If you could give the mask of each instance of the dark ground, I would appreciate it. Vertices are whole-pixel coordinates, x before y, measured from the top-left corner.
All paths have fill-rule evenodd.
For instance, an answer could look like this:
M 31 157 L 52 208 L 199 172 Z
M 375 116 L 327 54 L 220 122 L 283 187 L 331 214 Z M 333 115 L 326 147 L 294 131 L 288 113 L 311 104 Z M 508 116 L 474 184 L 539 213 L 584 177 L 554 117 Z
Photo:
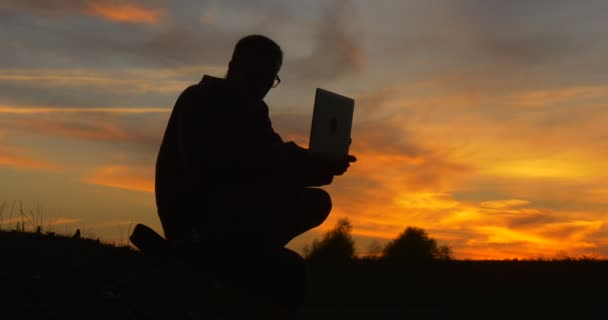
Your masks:
M 497 318 L 534 319 L 539 318 L 608 319 L 608 261 L 451 261 L 420 265 L 389 265 L 373 260 L 356 260 L 347 265 L 337 266 L 310 265 L 309 296 L 297 319 L 397 319 L 462 318 L 481 317 L 491 319 Z M 186 264 L 163 263 L 144 256 L 128 248 L 120 248 L 86 239 L 76 240 L 64 237 L 15 232 L 0 232 L 0 302 L 2 319 L 22 318 L 27 319 L 180 319 L 191 317 L 197 319 L 224 319 L 217 314 L 236 313 L 235 318 L 263 318 L 266 304 L 260 300 L 239 296 L 228 289 L 215 286 L 210 276 L 201 276 L 194 284 Z

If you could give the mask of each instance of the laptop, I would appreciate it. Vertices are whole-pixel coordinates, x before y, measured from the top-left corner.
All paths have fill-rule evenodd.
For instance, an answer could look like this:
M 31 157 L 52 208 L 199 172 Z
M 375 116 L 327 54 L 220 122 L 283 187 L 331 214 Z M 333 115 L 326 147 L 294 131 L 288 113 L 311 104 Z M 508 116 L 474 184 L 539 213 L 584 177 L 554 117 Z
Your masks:
M 309 149 L 314 153 L 322 155 L 331 158 L 347 158 L 351 140 L 351 132 L 354 109 L 354 100 L 348 97 L 319 88 L 316 91 L 309 145 Z

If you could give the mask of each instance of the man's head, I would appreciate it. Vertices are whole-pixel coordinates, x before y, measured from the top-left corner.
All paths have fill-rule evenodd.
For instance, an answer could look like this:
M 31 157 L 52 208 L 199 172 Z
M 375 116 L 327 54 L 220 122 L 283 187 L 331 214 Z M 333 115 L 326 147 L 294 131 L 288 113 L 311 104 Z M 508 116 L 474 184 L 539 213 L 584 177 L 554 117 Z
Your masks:
M 230 84 L 236 88 L 249 99 L 262 100 L 274 84 L 282 64 L 283 54 L 281 48 L 272 40 L 264 36 L 258 35 L 251 35 L 243 38 L 236 44 L 229 67 L 226 79 Z

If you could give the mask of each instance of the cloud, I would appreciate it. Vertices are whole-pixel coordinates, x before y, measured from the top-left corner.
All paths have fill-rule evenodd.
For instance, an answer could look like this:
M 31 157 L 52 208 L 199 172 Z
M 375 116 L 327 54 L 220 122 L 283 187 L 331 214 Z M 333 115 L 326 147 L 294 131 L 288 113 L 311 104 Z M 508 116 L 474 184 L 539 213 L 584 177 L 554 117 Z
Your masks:
M 444 193 L 422 192 L 403 192 L 395 196 L 395 201 L 397 205 L 408 209 L 430 209 L 439 210 L 450 209 L 458 206 L 459 203 L 451 199 L 449 194 Z
M 56 171 L 58 168 L 58 166 L 48 162 L 44 161 L 27 158 L 19 155 L 11 154 L 0 150 L 0 166 L 7 167 L 12 169 L 31 170 Z
M 59 113 L 106 113 L 129 114 L 156 113 L 167 113 L 171 112 L 171 109 L 165 108 L 118 108 L 114 107 L 104 108 L 66 108 L 44 107 L 0 106 L 0 113 L 13 114 L 24 114 L 31 115 L 36 114 Z
M 460 91 L 446 92 L 439 90 L 434 83 L 422 82 L 381 89 L 375 94 L 371 91 L 362 95 L 362 105 L 357 99 L 356 116 L 361 122 L 375 124 L 375 129 L 365 136 L 379 136 L 372 144 L 403 151 L 407 155 L 417 154 L 416 148 L 446 150 L 451 162 L 460 163 L 480 175 L 542 179 L 587 180 L 600 178 L 605 170 L 602 159 L 607 155 L 603 152 L 606 112 L 601 106 L 607 96 L 602 86 L 578 86 L 539 90 L 533 89 L 509 94 L 503 93 L 484 93 L 482 97 Z M 363 125 L 356 122 L 354 129 L 355 134 Z M 396 141 L 403 145 L 395 146 Z
M 149 8 L 121 1 L 81 0 L 62 0 L 46 1 L 24 0 L 5 0 L 0 5 L 0 9 L 22 10 L 33 14 L 47 16 L 82 15 L 94 16 L 110 21 L 128 23 L 132 23 L 155 24 L 159 22 L 163 12 L 157 8 Z
M 90 14 L 101 17 L 108 20 L 120 22 L 136 23 L 155 24 L 159 22 L 162 13 L 158 10 L 149 9 L 128 4 L 126 5 L 122 4 L 120 5 L 101 2 L 96 3 L 94 2 L 90 2 L 87 12 Z
M 190 85 L 199 82 L 203 74 L 221 75 L 225 68 L 210 66 L 199 66 L 195 67 L 169 68 L 122 68 L 118 70 L 107 70 L 98 68 L 42 69 L 33 68 L 25 69 L 18 69 L 12 68 L 0 70 L 0 91 L 1 95 L 0 104 L 55 107 L 96 108 L 113 106 L 130 107 L 153 106 L 163 106 L 168 108 L 172 105 L 180 92 Z
M 525 205 L 529 204 L 529 201 L 523 200 L 512 199 L 510 200 L 499 200 L 485 201 L 480 204 L 482 208 L 497 209 L 507 209 L 511 208 Z
M 48 171 L 53 172 L 62 170 L 62 166 L 45 160 L 42 160 L 32 155 L 31 156 L 31 151 L 22 147 L 18 147 L 7 145 L 0 145 L 0 167 L 4 167 L 19 170 L 25 170 Z
M 550 223 L 538 224 L 532 229 L 511 228 L 498 226 L 479 226 L 475 229 L 486 236 L 485 245 L 515 243 L 513 250 L 517 248 L 517 243 L 526 243 L 537 250 L 536 255 L 545 256 L 554 255 L 561 250 L 582 253 L 586 251 L 593 251 L 596 247 L 591 240 L 590 236 L 599 231 L 604 222 L 601 221 L 573 221 L 563 221 Z M 471 244 L 482 244 L 476 242 L 479 240 L 471 240 Z M 522 250 L 524 254 L 528 250 Z
M 154 170 L 151 168 L 145 168 L 120 165 L 113 165 L 99 168 L 84 178 L 83 181 L 89 184 L 115 188 L 134 191 L 147 192 L 154 192 Z
M 105 110 L 69 108 L 49 108 L 37 109 L 10 108 L 6 114 L 0 106 L 0 114 L 3 114 L 0 124 L 10 141 L 23 137 L 33 142 L 31 148 L 42 148 L 34 142 L 43 137 L 45 146 L 50 146 L 67 143 L 72 146 L 80 146 L 80 150 L 70 150 L 70 159 L 85 158 L 90 159 L 89 154 L 90 150 L 107 154 L 108 159 L 114 159 L 118 161 L 128 160 L 132 164 L 138 166 L 153 163 L 160 145 L 165 127 L 169 117 L 169 110 L 143 110 L 124 108 Z M 78 163 L 78 167 L 87 166 L 87 162 Z
M 35 117 L 4 119 L 0 120 L 8 128 L 21 131 L 30 134 L 37 134 L 96 141 L 108 142 L 131 143 L 146 145 L 156 145 L 162 137 L 154 135 L 137 132 L 120 125 L 117 118 L 112 118 L 103 114 L 87 113 L 82 114 L 74 113 L 66 113 L 72 117 L 57 117 L 54 119 L 47 119 Z M 61 113 L 52 113 L 56 116 L 61 115 Z
M 79 28 L 69 27 L 64 24 L 49 24 L 19 16 L 6 20 L 3 24 L 8 41 L 7 45 L 20 55 L 0 55 L 0 67 L 53 67 L 62 68 L 78 66 L 83 67 L 124 67 L 125 65 L 145 67 L 162 66 L 177 67 L 197 65 L 227 65 L 235 43 L 243 36 L 253 33 L 262 33 L 276 39 L 285 39 L 286 44 L 298 47 L 299 43 L 292 40 L 282 31 L 296 28 L 311 37 L 312 52 L 307 57 L 292 59 L 288 56 L 284 67 L 294 70 L 293 77 L 305 81 L 316 79 L 330 80 L 358 71 L 363 64 L 363 52 L 352 23 L 354 7 L 349 1 L 331 1 L 322 17 L 310 27 L 310 23 L 295 12 L 288 12 L 284 3 L 276 1 L 267 2 L 263 11 L 260 6 L 239 2 L 226 3 L 218 1 L 213 5 L 191 3 L 163 7 L 168 17 L 164 23 L 156 28 L 144 28 L 129 26 L 112 26 L 96 27 L 93 21 Z M 36 2 L 27 2 L 10 1 L 5 7 L 26 9 L 39 12 L 54 11 L 78 12 L 84 11 L 81 4 L 74 9 L 70 1 L 61 5 L 40 4 Z M 212 9 L 219 12 L 229 11 L 259 17 L 253 20 L 241 19 L 228 19 L 224 24 L 216 23 L 201 26 L 200 15 Z M 239 27 L 228 27 L 232 24 Z
M 151 9 L 122 3 L 120 6 L 127 6 L 132 11 L 139 10 L 145 13 L 135 17 L 116 15 L 113 7 L 119 7 L 118 2 L 98 1 L 94 2 L 74 1 L 64 1 L 54 4 L 38 1 L 32 2 L 11 1 L 3 6 L 9 9 L 3 18 L 0 34 L 7 39 L 6 45 L 19 54 L 0 54 L 0 66 L 7 67 L 43 68 L 110 67 L 117 69 L 127 66 L 138 66 L 142 67 L 161 66 L 182 67 L 180 66 L 226 63 L 227 53 L 234 44 L 236 36 L 213 27 L 200 28 L 199 20 L 192 20 L 184 15 L 175 17 L 175 3 L 155 2 L 150 4 Z M 100 16 L 105 19 L 139 20 L 146 22 L 151 21 L 150 17 L 163 16 L 163 21 L 157 25 L 113 23 L 108 24 L 107 20 L 85 19 L 70 19 L 65 23 L 58 23 L 53 19 L 54 15 L 62 16 L 67 13 Z M 200 10 L 200 5 L 191 2 L 183 5 L 193 11 Z M 96 8 L 94 12 L 87 3 L 94 3 Z M 40 16 L 26 15 L 30 11 Z M 24 14 L 16 9 L 26 10 Z
M 440 211 L 460 206 L 458 202 L 453 200 L 447 192 L 453 189 L 463 177 L 471 172 L 464 166 L 451 162 L 447 157 L 437 150 L 428 149 L 422 145 L 402 150 L 398 148 L 385 148 L 381 143 L 377 144 L 355 140 L 359 145 L 353 144 L 352 153 L 358 157 L 358 161 L 353 164 L 345 176 L 336 178 L 333 184 L 327 188 L 334 200 L 334 212 L 322 227 L 331 226 L 337 217 L 348 216 L 356 227 L 354 233 L 358 235 L 391 239 L 407 225 L 427 227 L 431 221 L 436 221 L 445 215 Z M 407 153 L 412 150 L 417 150 L 415 154 Z M 361 134 L 360 139 L 367 136 Z M 387 135 L 387 141 L 391 138 Z
M 314 38 L 310 55 L 299 59 L 288 59 L 284 64 L 284 68 L 289 77 L 303 82 L 318 81 L 330 81 L 347 75 L 351 75 L 361 70 L 365 62 L 361 41 L 353 23 L 356 19 L 353 2 L 346 0 L 339 0 L 331 3 L 317 23 L 314 32 Z
M 584 4 L 565 1 L 500 1 L 459 0 L 450 2 L 430 1 L 423 3 L 402 3 L 390 6 L 372 5 L 366 8 L 369 15 L 365 30 L 372 30 L 374 35 L 370 45 L 386 62 L 375 61 L 376 68 L 382 67 L 383 76 L 393 79 L 398 76 L 405 80 L 444 79 L 443 89 L 465 91 L 471 94 L 481 94 L 489 92 L 511 92 L 515 90 L 606 83 L 606 66 L 602 61 L 608 50 L 608 42 L 599 31 L 607 27 L 606 21 L 601 15 L 608 7 L 603 1 L 591 1 Z
M 479 172 L 483 174 L 501 176 L 521 177 L 530 178 L 545 178 L 568 179 L 572 180 L 590 178 L 596 176 L 597 173 L 596 168 L 583 165 L 573 159 L 559 159 L 559 157 L 546 157 L 538 159 L 531 158 L 517 161 L 503 161 L 496 163 L 487 165 Z
M 495 211 L 490 214 L 479 208 L 463 204 L 468 209 L 460 208 L 472 212 L 471 219 L 463 220 L 460 226 L 453 221 L 443 221 L 431 228 L 434 232 L 439 229 L 441 233 L 452 235 L 447 238 L 459 257 L 475 258 L 481 255 L 487 258 L 530 258 L 539 257 L 550 258 L 555 257 L 561 252 L 568 252 L 572 255 L 578 255 L 589 254 L 597 251 L 593 236 L 604 222 L 596 220 L 578 220 L 570 218 L 557 212 L 549 212 L 539 213 L 539 210 L 528 208 L 519 210 Z M 452 236 L 460 234 L 456 239 Z
M 63 217 L 59 217 L 57 218 L 52 220 L 52 225 L 58 225 L 71 224 L 76 223 L 81 221 L 81 219 L 77 218 L 69 218 Z

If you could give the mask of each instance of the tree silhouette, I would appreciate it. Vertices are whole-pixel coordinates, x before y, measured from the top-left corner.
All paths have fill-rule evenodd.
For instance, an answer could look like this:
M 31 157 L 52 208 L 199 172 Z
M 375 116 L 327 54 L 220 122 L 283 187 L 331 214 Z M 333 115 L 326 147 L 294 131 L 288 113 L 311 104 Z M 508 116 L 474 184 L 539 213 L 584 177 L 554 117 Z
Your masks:
M 435 258 L 439 260 L 451 260 L 452 258 L 452 250 L 449 246 L 445 245 L 441 245 L 443 246 L 439 246 L 437 251 L 435 255 Z
M 305 258 L 310 261 L 328 263 L 345 263 L 353 259 L 355 254 L 354 241 L 351 235 L 352 227 L 349 220 L 345 218 L 339 220 L 334 228 L 324 234 L 321 240 L 315 239 L 312 244 L 312 247 L 308 247 L 304 249 Z
M 397 238 L 387 244 L 383 251 L 383 258 L 388 261 L 399 262 L 408 262 L 412 263 L 425 262 L 433 260 L 449 260 L 451 257 L 451 249 L 447 246 L 438 246 L 436 240 L 429 237 L 426 231 L 420 228 L 414 227 L 407 227 Z

